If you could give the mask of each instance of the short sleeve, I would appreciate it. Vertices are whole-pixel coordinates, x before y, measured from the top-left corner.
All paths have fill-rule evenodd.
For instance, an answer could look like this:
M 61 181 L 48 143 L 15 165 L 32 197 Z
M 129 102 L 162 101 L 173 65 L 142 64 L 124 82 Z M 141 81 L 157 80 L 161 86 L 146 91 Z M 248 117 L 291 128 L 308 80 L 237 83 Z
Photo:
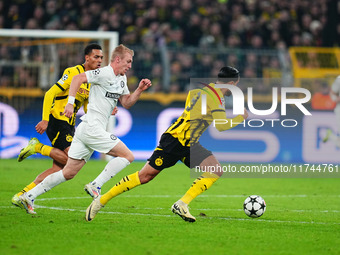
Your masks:
M 95 70 L 86 71 L 85 74 L 87 78 L 87 82 L 93 84 L 100 84 L 101 77 L 104 75 L 103 72 L 104 74 L 103 70 L 99 69 L 95 69 Z

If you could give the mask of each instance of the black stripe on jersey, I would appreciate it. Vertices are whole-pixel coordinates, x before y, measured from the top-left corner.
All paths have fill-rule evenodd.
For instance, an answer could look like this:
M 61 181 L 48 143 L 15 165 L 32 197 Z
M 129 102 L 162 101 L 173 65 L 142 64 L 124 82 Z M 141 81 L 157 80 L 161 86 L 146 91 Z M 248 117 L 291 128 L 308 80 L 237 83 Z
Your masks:
M 77 67 L 75 68 L 78 70 L 79 74 L 81 73 L 80 69 Z
M 225 112 L 225 110 L 221 109 L 216 109 L 211 111 L 212 113 L 215 112 Z
M 85 72 L 85 68 L 83 64 L 79 65 L 82 67 L 84 72 Z
M 189 129 L 187 129 L 184 133 L 184 138 L 185 138 L 187 133 L 190 129 L 190 126 Z M 187 123 L 189 121 L 188 119 Z
M 184 121 L 184 119 L 182 119 L 169 131 L 172 131 L 181 125 Z
M 56 100 L 60 100 L 65 99 L 69 96 L 67 95 L 63 96 L 60 96 L 55 98 Z
M 58 82 L 54 84 L 59 87 L 62 91 L 66 91 L 65 90 Z

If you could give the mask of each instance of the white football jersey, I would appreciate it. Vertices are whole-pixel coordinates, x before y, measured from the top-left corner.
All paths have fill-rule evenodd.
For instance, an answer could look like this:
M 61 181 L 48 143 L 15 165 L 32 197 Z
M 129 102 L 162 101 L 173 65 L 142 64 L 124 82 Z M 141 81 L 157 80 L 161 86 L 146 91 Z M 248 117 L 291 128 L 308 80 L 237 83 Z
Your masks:
M 336 92 L 334 93 L 338 96 L 340 96 L 340 76 L 339 76 L 335 79 L 334 83 L 333 83 L 331 88 L 333 92 Z M 340 103 L 337 103 L 336 108 L 340 108 Z
M 118 75 L 116 76 L 111 66 L 109 64 L 108 66 L 94 70 L 86 71 L 87 82 L 92 84 L 91 85 L 89 96 L 89 103 L 87 108 L 87 112 L 81 119 L 86 122 L 90 125 L 101 125 L 105 130 L 110 116 L 113 110 L 116 106 L 120 96 L 130 94 L 127 85 L 127 80 L 126 75 Z

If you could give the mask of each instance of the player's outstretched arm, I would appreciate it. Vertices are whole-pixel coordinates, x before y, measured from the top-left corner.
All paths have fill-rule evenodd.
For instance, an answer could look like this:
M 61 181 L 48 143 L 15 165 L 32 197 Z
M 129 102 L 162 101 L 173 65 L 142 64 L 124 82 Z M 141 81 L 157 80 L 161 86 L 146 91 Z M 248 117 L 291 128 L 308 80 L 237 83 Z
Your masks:
M 153 85 L 149 79 L 142 79 L 140 82 L 138 87 L 132 94 L 128 95 L 124 95 L 120 97 L 120 101 L 123 107 L 127 109 L 131 108 L 136 102 L 139 98 L 143 91 L 144 91 Z
M 219 111 L 217 111 L 212 114 L 215 121 L 214 125 L 218 131 L 225 131 L 235 127 L 239 124 L 243 122 L 244 120 L 248 118 L 248 113 L 246 109 L 244 107 L 244 114 L 240 115 L 237 116 L 231 119 L 232 118 L 226 118 L 225 112 Z
M 74 105 L 76 94 L 80 87 L 82 83 L 87 83 L 87 78 L 85 73 L 81 73 L 73 77 L 70 87 L 69 94 L 68 102 L 65 107 L 63 114 L 67 117 L 69 118 L 73 115 L 74 109 Z

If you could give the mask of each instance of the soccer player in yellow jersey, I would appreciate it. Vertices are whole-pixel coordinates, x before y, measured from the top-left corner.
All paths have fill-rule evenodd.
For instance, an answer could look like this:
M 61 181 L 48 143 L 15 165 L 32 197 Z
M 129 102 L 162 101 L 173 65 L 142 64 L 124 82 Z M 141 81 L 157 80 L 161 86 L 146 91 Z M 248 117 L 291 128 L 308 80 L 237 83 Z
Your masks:
M 90 83 L 82 83 L 78 91 L 75 98 L 73 115 L 69 118 L 63 115 L 64 108 L 68 102 L 68 97 L 70 85 L 73 77 L 86 71 L 100 68 L 102 63 L 103 55 L 101 46 L 97 44 L 90 44 L 84 48 L 85 64 L 73 66 L 65 69 L 63 75 L 46 93 L 44 97 L 42 119 L 36 126 L 36 131 L 42 135 L 45 131 L 49 138 L 53 147 L 40 143 L 37 138 L 32 138 L 27 146 L 22 149 L 18 157 L 19 162 L 32 155 L 38 153 L 42 155 L 51 157 L 53 161 L 52 167 L 38 175 L 34 181 L 28 185 L 21 191 L 13 196 L 12 201 L 13 204 L 22 208 L 22 205 L 17 198 L 22 194 L 32 189 L 49 175 L 62 169 L 66 164 L 68 157 L 68 152 L 74 135 L 76 114 L 82 105 L 86 113 L 90 87 Z
M 219 119 L 218 123 L 226 123 L 214 125 L 220 131 L 227 130 L 243 122 L 248 116 L 246 109 L 243 114 L 231 119 L 226 118 L 224 99 L 224 95 L 229 96 L 232 94 L 228 88 L 215 88 L 214 84 L 208 84 L 202 89 L 196 89 L 189 92 L 183 114 L 164 132 L 157 147 L 143 168 L 139 171 L 125 177 L 105 194 L 94 199 L 86 211 L 86 221 L 92 221 L 102 207 L 107 204 L 109 200 L 122 193 L 142 184 L 148 183 L 164 169 L 175 165 L 177 161 L 181 160 L 187 167 L 192 168 L 198 166 L 202 169 L 208 169 L 208 170 L 195 180 L 192 185 L 183 197 L 172 205 L 171 211 L 189 222 L 195 222 L 196 218 L 189 213 L 188 205 L 193 199 L 212 186 L 213 183 L 222 175 L 223 171 L 209 172 L 208 166 L 216 166 L 220 164 L 213 154 L 199 143 L 199 139 L 202 134 L 215 119 Z M 216 83 L 234 85 L 236 86 L 239 81 L 239 71 L 232 67 L 227 66 L 220 69 Z M 206 114 L 202 114 L 202 98 L 207 101 Z

